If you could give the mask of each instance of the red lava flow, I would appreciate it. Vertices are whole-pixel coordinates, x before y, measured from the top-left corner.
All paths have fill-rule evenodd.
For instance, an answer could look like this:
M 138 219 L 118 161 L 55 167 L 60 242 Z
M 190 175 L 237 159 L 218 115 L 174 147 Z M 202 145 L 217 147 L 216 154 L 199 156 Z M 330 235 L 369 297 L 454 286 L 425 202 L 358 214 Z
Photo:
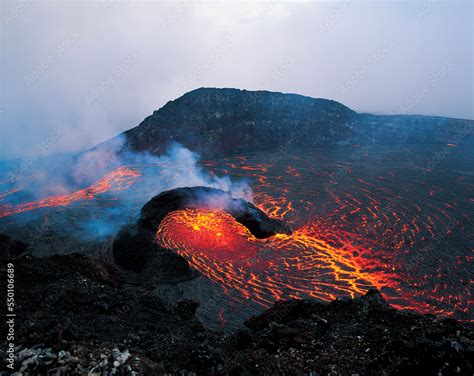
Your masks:
M 157 232 L 157 240 L 163 246 L 174 249 L 188 260 L 190 264 L 210 279 L 223 285 L 226 289 L 239 291 L 243 297 L 267 306 L 279 299 L 311 297 L 327 301 L 343 296 L 355 296 L 374 286 L 373 279 L 377 276 L 364 273 L 353 259 L 353 253 L 361 249 L 350 244 L 343 234 L 335 235 L 315 224 L 298 229 L 291 235 L 278 234 L 265 240 L 257 239 L 243 226 L 226 213 L 206 210 L 182 210 L 171 213 L 164 219 Z
M 0 206 L 0 218 L 29 211 L 42 208 L 50 207 L 67 206 L 75 202 L 82 200 L 89 200 L 100 194 L 115 190 L 123 190 L 130 187 L 140 175 L 137 170 L 122 166 L 106 175 L 99 180 L 94 184 L 86 188 L 67 194 L 49 197 L 35 201 L 28 202 L 15 205 L 6 205 Z

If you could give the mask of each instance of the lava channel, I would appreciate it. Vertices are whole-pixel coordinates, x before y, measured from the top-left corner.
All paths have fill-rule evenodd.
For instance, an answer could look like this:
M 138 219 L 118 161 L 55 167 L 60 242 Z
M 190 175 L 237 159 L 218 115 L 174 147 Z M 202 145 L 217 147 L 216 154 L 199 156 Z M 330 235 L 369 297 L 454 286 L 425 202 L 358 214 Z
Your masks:
M 42 208 L 51 207 L 67 206 L 75 202 L 82 200 L 90 200 L 99 195 L 110 191 L 123 190 L 130 187 L 141 174 L 136 170 L 122 166 L 106 175 L 90 186 L 80 190 L 67 194 L 49 197 L 34 201 L 13 205 L 4 205 L 0 206 L 0 218 L 33 210 Z

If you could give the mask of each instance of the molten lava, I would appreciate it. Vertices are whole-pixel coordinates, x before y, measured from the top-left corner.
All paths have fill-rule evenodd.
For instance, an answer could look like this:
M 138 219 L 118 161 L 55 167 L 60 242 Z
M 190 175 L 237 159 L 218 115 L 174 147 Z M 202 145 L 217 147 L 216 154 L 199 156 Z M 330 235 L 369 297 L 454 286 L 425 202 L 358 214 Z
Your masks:
M 98 195 L 110 191 L 126 189 L 132 185 L 140 174 L 137 170 L 122 166 L 106 175 L 89 187 L 68 194 L 49 197 L 35 201 L 28 202 L 15 205 L 6 205 L 0 206 L 0 218 L 33 210 L 48 207 L 67 206 L 74 202 L 82 200 L 90 200 Z
M 244 227 L 227 214 L 220 212 L 193 210 L 181 210 L 169 214 L 162 222 L 157 232 L 157 239 L 160 245 L 175 250 L 189 261 L 191 265 L 212 280 L 224 285 L 226 290 L 238 290 L 243 298 L 255 301 L 266 307 L 278 299 L 312 297 L 327 301 L 343 296 L 353 296 L 363 293 L 374 284 L 374 276 L 363 272 L 353 258 L 353 253 L 361 251 L 359 247 L 354 246 L 342 235 L 325 232 L 316 225 L 304 227 L 289 235 L 279 234 L 267 239 L 257 239 Z
M 188 209 L 172 212 L 164 219 L 158 231 L 158 236 L 163 246 L 172 249 L 177 248 L 192 249 L 194 254 L 204 254 L 212 260 L 230 261 L 243 259 L 255 256 L 258 249 L 256 243 L 256 239 L 245 227 L 240 224 L 232 217 L 224 212 L 205 210 Z

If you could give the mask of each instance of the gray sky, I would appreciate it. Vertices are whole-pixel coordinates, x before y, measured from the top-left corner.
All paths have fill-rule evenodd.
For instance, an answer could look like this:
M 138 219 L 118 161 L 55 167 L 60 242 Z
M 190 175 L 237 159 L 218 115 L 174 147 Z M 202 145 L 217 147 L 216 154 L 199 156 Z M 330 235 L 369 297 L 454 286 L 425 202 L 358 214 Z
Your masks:
M 94 2 L 10 2 L 1 0 L 1 98 L 0 159 L 78 150 L 90 147 L 136 125 L 145 117 L 166 103 L 197 87 L 231 87 L 289 92 L 337 100 L 357 111 L 380 113 L 416 113 L 473 119 L 473 1 L 384 1 L 314 2 L 308 1 L 280 3 L 275 1 L 230 3 L 225 1 L 200 3 L 190 1 L 129 3 L 105 0 Z

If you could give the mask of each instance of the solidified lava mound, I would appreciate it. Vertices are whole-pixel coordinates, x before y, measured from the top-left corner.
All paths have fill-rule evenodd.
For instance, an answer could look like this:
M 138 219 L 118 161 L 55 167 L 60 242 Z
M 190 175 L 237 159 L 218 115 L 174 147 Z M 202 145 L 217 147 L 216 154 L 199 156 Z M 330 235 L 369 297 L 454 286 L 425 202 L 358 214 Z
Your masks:
M 265 238 L 279 233 L 291 234 L 291 229 L 280 220 L 269 218 L 266 214 L 251 203 L 242 199 L 234 199 L 229 193 L 218 189 L 198 186 L 192 187 L 179 188 L 163 192 L 151 199 L 141 210 L 141 215 L 137 224 L 122 229 L 115 240 L 113 247 L 114 260 L 119 265 L 127 269 L 139 272 L 153 269 L 153 274 L 159 276 L 161 280 L 169 280 L 190 277 L 196 274 L 190 268 L 185 260 L 178 255 L 168 252 L 158 246 L 156 242 L 156 231 L 163 220 L 169 213 L 180 210 L 189 209 L 201 209 L 220 210 L 230 215 L 249 230 L 257 238 Z

